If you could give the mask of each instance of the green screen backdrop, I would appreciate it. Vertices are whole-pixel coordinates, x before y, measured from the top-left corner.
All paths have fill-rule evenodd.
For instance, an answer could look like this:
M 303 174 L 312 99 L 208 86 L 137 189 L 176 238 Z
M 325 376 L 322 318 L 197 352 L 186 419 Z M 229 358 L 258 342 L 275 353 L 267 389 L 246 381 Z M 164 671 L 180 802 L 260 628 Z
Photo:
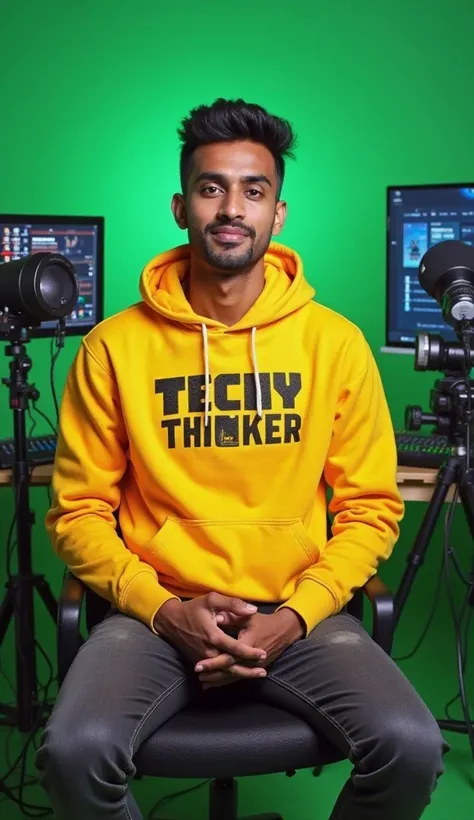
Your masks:
M 289 163 L 284 193 L 290 212 L 281 241 L 299 250 L 318 299 L 362 327 L 378 361 L 395 424 L 401 427 L 406 403 L 426 405 L 436 373 L 415 374 L 412 357 L 380 354 L 384 339 L 385 303 L 385 186 L 474 180 L 474 129 L 472 39 L 474 12 L 472 0 L 400 0 L 396 3 L 342 0 L 262 0 L 235 6 L 203 0 L 166 3 L 161 0 L 101 0 L 42 0 L 14 4 L 3 1 L 1 13 L 2 45 L 0 50 L 3 114 L 0 124 L 0 212 L 105 216 L 106 224 L 105 259 L 105 308 L 107 316 L 138 300 L 138 280 L 144 264 L 155 254 L 186 240 L 174 224 L 169 206 L 172 193 L 179 189 L 177 123 L 191 108 L 221 96 L 257 102 L 292 122 L 298 135 L 297 161 Z M 442 594 L 434 626 L 417 661 L 403 666 L 432 708 L 437 710 L 456 692 L 454 647 L 445 599 Z M 409 649 L 423 623 L 433 592 L 441 542 L 439 532 L 406 609 L 397 643 L 401 653 Z M 35 569 L 45 573 L 57 594 L 63 569 L 52 553 L 42 525 L 48 502 L 45 489 L 34 489 L 31 503 L 37 515 L 33 549 Z M 422 504 L 409 504 L 398 548 L 382 575 L 395 586 L 423 512 Z M 54 417 L 49 385 L 49 340 L 36 340 L 28 346 L 34 364 L 30 376 L 41 391 L 40 409 Z M 6 538 L 12 511 L 10 490 L 0 490 L 0 581 L 4 578 Z M 58 362 L 56 382 L 59 394 L 79 341 L 69 338 Z M 7 388 L 0 386 L 0 437 L 13 433 Z M 54 628 L 38 606 L 38 634 L 51 655 L 54 648 Z M 461 549 L 470 546 L 462 520 L 454 531 Z M 2 648 L 2 664 L 12 672 L 11 639 Z M 7 376 L 7 359 L 0 356 L 0 376 Z M 439 661 L 445 671 L 442 678 L 435 672 Z M 40 419 L 35 432 L 48 432 Z

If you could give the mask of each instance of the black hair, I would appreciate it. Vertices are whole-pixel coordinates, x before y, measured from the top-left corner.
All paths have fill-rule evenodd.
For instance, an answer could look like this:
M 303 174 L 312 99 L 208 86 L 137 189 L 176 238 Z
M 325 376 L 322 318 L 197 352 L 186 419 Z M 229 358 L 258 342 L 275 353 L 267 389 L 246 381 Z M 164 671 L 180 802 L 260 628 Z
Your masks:
M 270 114 L 261 106 L 248 103 L 241 99 L 231 100 L 219 98 L 210 106 L 201 106 L 192 110 L 188 116 L 184 118 L 178 130 L 178 134 L 182 143 L 180 158 L 180 174 L 182 190 L 185 194 L 191 170 L 193 153 L 200 146 L 218 142 L 228 142 L 238 140 L 250 140 L 263 145 L 272 153 L 275 161 L 278 184 L 277 196 L 279 198 L 284 179 L 285 169 L 285 157 L 294 158 L 293 150 L 297 141 L 291 125 L 287 120 Z

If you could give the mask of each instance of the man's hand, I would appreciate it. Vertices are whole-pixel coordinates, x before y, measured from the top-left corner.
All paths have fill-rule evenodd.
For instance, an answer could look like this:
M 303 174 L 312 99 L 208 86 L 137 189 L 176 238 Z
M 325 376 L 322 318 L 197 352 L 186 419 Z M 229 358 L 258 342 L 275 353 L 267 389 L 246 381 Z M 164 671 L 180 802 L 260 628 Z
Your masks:
M 255 614 L 251 616 L 238 633 L 238 640 L 252 647 L 258 646 L 266 652 L 266 659 L 259 662 L 258 674 L 245 663 L 239 663 L 232 653 L 223 652 L 213 657 L 202 658 L 194 668 L 205 688 L 225 685 L 240 678 L 259 677 L 264 677 L 266 673 L 262 668 L 270 666 L 284 650 L 301 638 L 304 634 L 304 626 L 298 615 L 292 609 L 283 608 L 272 615 Z M 238 619 L 230 613 L 230 617 L 223 615 L 227 623 L 238 623 Z
M 230 637 L 218 626 L 231 618 L 235 618 L 244 623 L 257 611 L 256 607 L 236 598 L 221 595 L 217 593 L 211 593 L 184 603 L 173 598 L 162 605 L 154 620 L 154 624 L 156 631 L 178 648 L 194 663 L 203 658 L 211 658 L 222 653 L 249 662 L 262 663 L 267 657 L 256 641 L 251 644 L 246 641 Z M 254 667 L 256 671 L 252 670 L 253 675 L 258 674 L 258 667 Z

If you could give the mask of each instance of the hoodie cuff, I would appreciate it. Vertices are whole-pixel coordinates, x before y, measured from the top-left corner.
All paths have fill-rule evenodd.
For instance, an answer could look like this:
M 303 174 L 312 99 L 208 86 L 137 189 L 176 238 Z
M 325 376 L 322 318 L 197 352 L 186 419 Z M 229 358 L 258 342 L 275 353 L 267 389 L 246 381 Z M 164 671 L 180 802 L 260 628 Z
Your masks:
M 308 579 L 304 579 L 298 586 L 293 596 L 278 608 L 289 608 L 295 611 L 300 617 L 306 625 L 306 636 L 314 629 L 316 625 L 335 613 L 339 608 L 335 595 L 325 586 L 315 581 Z
M 177 596 L 169 592 L 159 584 L 156 575 L 144 570 L 138 573 L 126 588 L 125 593 L 122 599 L 119 603 L 120 610 L 126 614 L 136 618 L 146 624 L 155 634 L 159 634 L 154 627 L 154 619 L 157 613 L 166 601 L 174 598 L 180 600 Z

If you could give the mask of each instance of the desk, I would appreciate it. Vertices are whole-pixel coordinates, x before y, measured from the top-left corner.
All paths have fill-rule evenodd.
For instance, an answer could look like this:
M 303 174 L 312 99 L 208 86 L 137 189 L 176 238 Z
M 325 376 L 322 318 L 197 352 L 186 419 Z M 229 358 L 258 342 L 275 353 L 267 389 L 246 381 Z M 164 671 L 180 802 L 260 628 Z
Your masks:
M 430 501 L 438 470 L 434 469 L 409 467 L 399 467 L 397 474 L 397 481 L 402 497 L 407 501 Z M 47 486 L 51 483 L 52 465 L 43 465 L 33 468 L 30 485 L 33 486 Z M 0 470 L 0 486 L 7 486 L 11 484 L 12 475 L 10 470 Z M 447 497 L 447 502 L 452 499 L 453 488 L 451 488 Z
M 48 486 L 51 484 L 52 470 L 52 465 L 43 465 L 35 467 L 33 469 L 30 481 L 30 486 Z M 10 485 L 12 481 L 12 471 L 9 469 L 2 469 L 0 472 L 0 487 Z

